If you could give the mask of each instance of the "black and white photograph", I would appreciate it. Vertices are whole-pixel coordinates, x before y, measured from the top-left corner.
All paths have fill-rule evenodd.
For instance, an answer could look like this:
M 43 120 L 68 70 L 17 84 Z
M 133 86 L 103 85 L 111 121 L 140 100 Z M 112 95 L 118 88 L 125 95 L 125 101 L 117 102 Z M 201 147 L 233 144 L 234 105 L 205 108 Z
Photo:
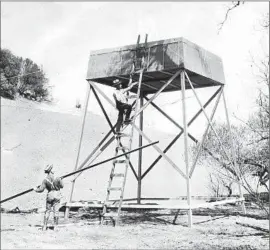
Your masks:
M 269 1 L 169 2 L 164 1 L 132 2 L 56 2 L 15 2 L 1 1 L 1 57 L 0 61 L 1 103 L 1 249 L 110 249 L 265 250 L 269 249 L 269 178 L 270 158 Z

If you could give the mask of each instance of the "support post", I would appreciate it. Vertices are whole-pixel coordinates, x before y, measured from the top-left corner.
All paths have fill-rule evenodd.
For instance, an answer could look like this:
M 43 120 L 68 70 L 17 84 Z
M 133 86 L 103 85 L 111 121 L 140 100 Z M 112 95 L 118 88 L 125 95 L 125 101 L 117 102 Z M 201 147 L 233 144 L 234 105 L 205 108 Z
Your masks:
M 142 150 L 139 150 L 138 161 L 138 180 L 137 197 L 137 203 L 140 204 L 141 202 L 141 184 L 142 176 L 141 178 L 142 172 Z M 143 130 L 143 110 L 140 114 L 140 121 L 139 119 L 140 124 L 139 127 L 142 132 Z M 139 134 L 139 147 L 143 146 L 142 145 L 142 136 L 143 135 Z M 143 95 L 141 95 L 140 98 L 140 108 L 144 107 L 143 106 Z
M 242 181 L 241 174 L 241 170 L 237 167 L 235 151 L 232 135 L 231 126 L 229 118 L 227 106 L 225 96 L 224 91 L 222 91 L 223 101 L 224 101 L 224 105 L 226 116 L 227 123 L 229 131 L 229 135 L 230 139 L 231 149 L 233 160 L 233 164 L 235 168 L 235 172 L 238 173 L 238 180 L 237 180 L 240 197 L 242 199 L 243 199 L 241 202 L 241 205 L 243 213 L 246 214 L 246 208 L 245 208 L 243 193 L 241 184 L 240 182 Z
M 188 213 L 188 226 L 191 227 L 192 225 L 192 219 L 191 200 L 190 180 L 189 174 L 189 170 L 188 151 L 188 140 L 187 142 L 188 136 L 187 128 L 186 109 L 185 90 L 185 73 L 183 69 L 180 74 L 181 91 L 182 95 L 182 109 L 183 115 L 184 135 L 184 148 L 185 154 L 184 152 L 185 157 L 186 173 L 187 193 Z
M 84 112 L 83 117 L 81 131 L 80 135 L 79 140 L 78 148 L 76 161 L 74 169 L 74 171 L 76 171 L 78 166 L 79 159 L 81 147 L 84 130 L 85 123 L 87 112 L 91 87 L 90 89 L 90 85 L 88 82 L 88 88 L 86 96 L 85 104 L 84 108 Z M 72 200 L 74 190 L 75 180 L 75 178 L 72 182 L 71 192 L 70 195 L 69 202 L 73 201 Z M 69 207 L 66 207 L 65 214 L 65 218 L 66 220 L 69 216 Z

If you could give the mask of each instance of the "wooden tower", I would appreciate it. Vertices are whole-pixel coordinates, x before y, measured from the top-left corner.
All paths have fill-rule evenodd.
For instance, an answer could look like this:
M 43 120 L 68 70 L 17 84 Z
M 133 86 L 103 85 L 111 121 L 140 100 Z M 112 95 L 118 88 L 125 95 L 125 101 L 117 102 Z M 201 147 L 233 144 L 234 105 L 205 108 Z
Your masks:
M 128 164 L 137 180 L 137 203 L 141 204 L 141 185 L 144 178 L 153 168 L 158 161 L 163 158 L 175 169 L 186 183 L 187 197 L 187 204 L 184 209 L 188 211 L 188 225 L 192 226 L 192 209 L 198 208 L 191 203 L 191 190 L 190 183 L 200 152 L 204 148 L 203 144 L 209 129 L 213 129 L 212 122 L 215 113 L 219 102 L 222 97 L 224 104 L 228 127 L 230 130 L 230 126 L 224 93 L 224 88 L 225 82 L 222 61 L 219 57 L 209 52 L 197 45 L 183 38 L 176 38 L 171 39 L 151 42 L 138 43 L 133 45 L 110 49 L 93 51 L 90 54 L 87 75 L 86 79 L 89 87 L 85 106 L 78 152 L 75 170 L 83 168 L 85 164 L 102 152 L 101 148 L 105 148 L 118 138 L 114 135 L 109 139 L 110 135 L 115 133 L 115 125 L 113 125 L 99 99 L 99 94 L 113 106 L 115 107 L 114 101 L 103 92 L 101 86 L 104 85 L 113 87 L 113 81 L 117 78 L 128 84 L 130 76 L 139 60 L 143 65 L 139 71 L 135 71 L 132 79 L 141 83 L 130 90 L 138 95 L 139 104 L 133 117 L 134 119 L 139 119 L 139 126 L 133 124 L 133 128 L 139 133 L 139 146 L 142 146 L 142 137 L 151 144 L 151 141 L 143 131 L 143 111 L 150 105 L 156 109 L 164 116 L 180 129 L 179 133 L 164 150 L 155 145 L 152 146 L 160 155 L 143 174 L 142 171 L 143 158 L 141 153 L 139 154 L 138 167 L 137 172 L 129 160 Z M 91 90 L 92 90 L 111 129 L 79 167 L 78 164 L 86 114 L 88 106 L 89 96 Z M 178 123 L 159 107 L 153 101 L 164 92 L 169 92 L 172 91 L 181 91 L 182 99 L 182 109 L 183 125 Z M 166 153 L 170 148 L 183 134 L 184 142 L 185 171 L 183 172 L 170 158 Z M 189 133 L 188 128 L 197 118 L 201 114 L 205 115 L 208 122 L 201 141 L 197 140 L 194 136 Z M 186 100 L 185 96 L 187 91 L 192 91 L 200 106 L 198 111 L 189 122 L 186 117 Z M 197 94 L 200 88 L 219 86 L 217 91 L 210 97 L 206 103 L 202 103 Z M 188 150 L 188 138 L 198 144 L 198 150 L 195 159 L 191 164 Z M 238 181 L 239 189 L 239 199 L 223 201 L 222 203 L 241 202 L 243 210 L 245 210 L 240 184 Z M 214 109 L 209 117 L 204 109 L 215 99 Z M 70 202 L 67 206 L 67 208 L 72 206 L 72 196 L 75 182 L 74 178 L 70 198 Z M 234 166 L 235 164 L 235 159 L 228 159 Z M 68 209 L 66 215 L 68 217 Z

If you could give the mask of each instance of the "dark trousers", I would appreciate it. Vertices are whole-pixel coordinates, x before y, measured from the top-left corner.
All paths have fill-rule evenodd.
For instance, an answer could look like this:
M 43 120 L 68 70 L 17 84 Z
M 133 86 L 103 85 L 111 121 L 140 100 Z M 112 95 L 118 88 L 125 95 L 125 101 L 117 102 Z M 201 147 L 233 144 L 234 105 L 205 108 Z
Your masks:
M 118 110 L 119 111 L 118 116 L 116 127 L 116 132 L 119 132 L 122 124 L 123 122 L 123 116 L 125 112 L 126 114 L 125 120 L 128 120 L 130 117 L 131 112 L 132 108 L 133 107 L 129 104 L 123 103 L 118 102 L 116 106 Z

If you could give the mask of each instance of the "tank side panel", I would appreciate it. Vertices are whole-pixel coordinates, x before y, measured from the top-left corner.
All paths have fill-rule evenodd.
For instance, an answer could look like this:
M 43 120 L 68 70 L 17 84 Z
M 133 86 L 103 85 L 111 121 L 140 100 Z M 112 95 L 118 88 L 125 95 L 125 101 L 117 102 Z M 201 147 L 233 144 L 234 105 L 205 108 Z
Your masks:
M 135 55 L 135 50 L 124 50 L 120 52 L 121 54 L 121 74 L 119 75 L 129 75 L 132 71 L 133 66 L 133 62 Z
M 183 38 L 177 40 L 177 39 L 153 43 L 147 45 L 149 46 L 146 51 L 146 56 L 147 72 L 156 72 L 158 77 L 158 71 L 171 71 L 169 69 L 184 68 L 200 76 L 210 79 L 218 83 L 224 84 L 225 80 L 222 61 L 219 57 L 205 50 L 199 46 Z M 110 78 L 120 76 L 128 76 L 132 70 L 133 61 L 135 57 L 135 52 L 134 48 L 128 47 L 123 47 L 123 49 L 112 50 L 103 52 L 99 52 L 95 51 L 90 54 L 88 66 L 87 79 Z
M 184 64 L 184 68 L 193 72 L 197 74 L 208 78 L 220 83 L 225 84 L 225 80 L 222 61 L 219 57 L 205 50 L 197 45 L 190 42 L 186 40 L 183 40 L 183 44 Z
M 180 47 L 180 43 L 178 42 L 173 42 L 175 43 L 164 44 L 164 68 L 169 70 L 169 69 L 173 68 L 177 68 L 182 63 L 183 59 L 182 51 Z
M 117 52 L 114 52 L 99 54 L 90 55 L 88 64 L 87 79 L 93 79 L 102 77 L 106 77 L 113 76 L 121 74 L 121 63 L 122 65 L 121 52 L 119 51 L 115 51 Z

